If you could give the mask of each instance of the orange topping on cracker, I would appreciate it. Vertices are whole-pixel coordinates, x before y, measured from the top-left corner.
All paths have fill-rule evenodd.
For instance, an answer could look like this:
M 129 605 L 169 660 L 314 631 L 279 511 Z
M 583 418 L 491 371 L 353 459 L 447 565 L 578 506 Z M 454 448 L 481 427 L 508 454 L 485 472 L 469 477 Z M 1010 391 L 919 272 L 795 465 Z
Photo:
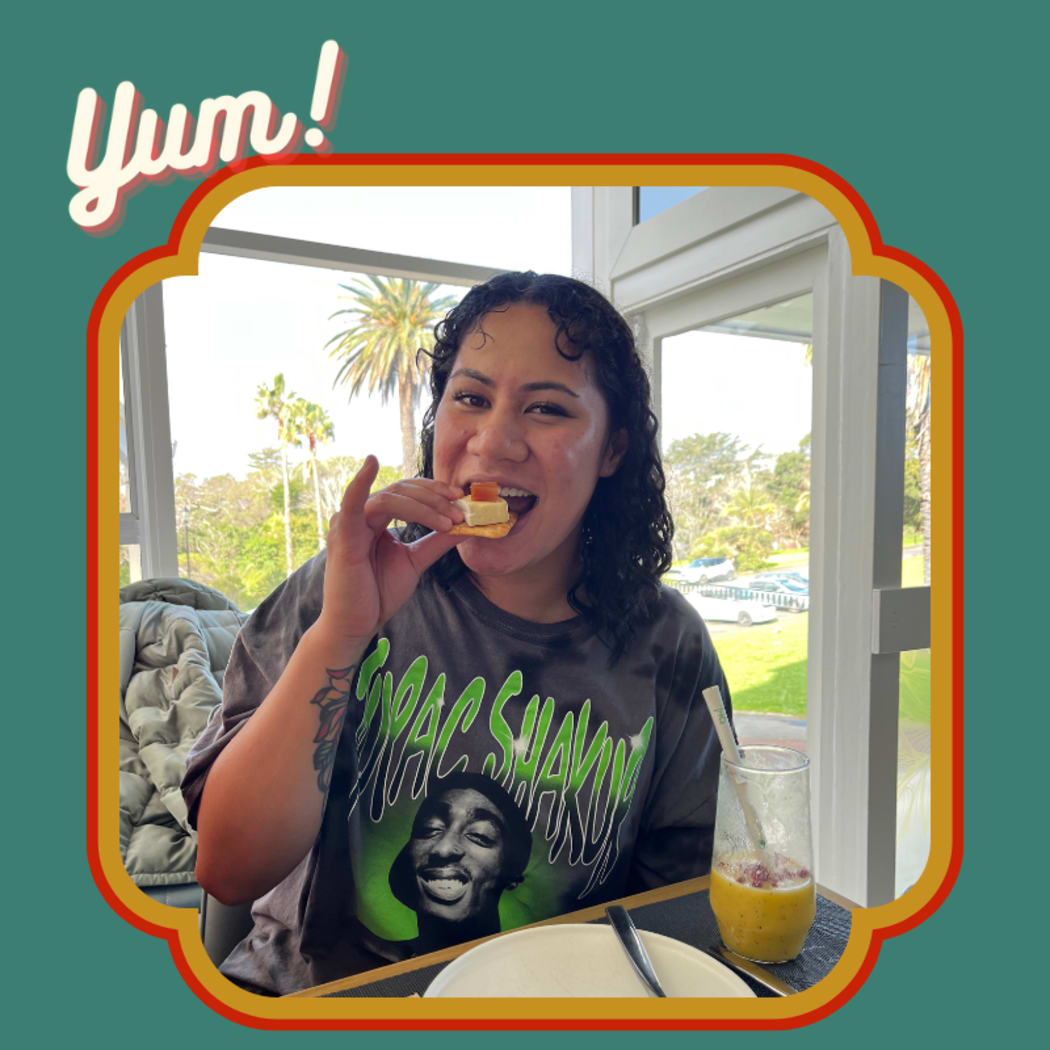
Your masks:
M 496 482 L 475 482 L 470 485 L 470 496 L 472 500 L 479 502 L 491 502 L 499 499 L 499 484 Z

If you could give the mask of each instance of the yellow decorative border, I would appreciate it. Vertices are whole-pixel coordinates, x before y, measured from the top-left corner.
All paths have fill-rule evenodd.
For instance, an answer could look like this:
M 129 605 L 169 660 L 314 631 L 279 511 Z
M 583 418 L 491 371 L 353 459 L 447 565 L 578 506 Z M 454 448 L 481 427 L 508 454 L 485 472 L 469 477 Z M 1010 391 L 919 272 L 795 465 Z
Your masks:
M 576 158 L 419 158 L 291 157 L 284 163 L 250 163 L 242 170 L 221 172 L 197 189 L 180 214 L 168 245 L 143 254 L 117 272 L 98 298 L 88 334 L 88 359 L 97 361 L 97 385 L 88 383 L 98 402 L 89 408 L 89 478 L 97 476 L 97 532 L 89 558 L 97 567 L 97 577 L 89 570 L 97 619 L 98 663 L 94 713 L 89 695 L 89 748 L 93 737 L 98 751 L 89 755 L 88 850 L 96 880 L 111 906 L 139 928 L 169 939 L 178 969 L 201 998 L 232 1019 L 261 1027 L 530 1028 L 793 1027 L 825 1016 L 855 992 L 873 965 L 880 940 L 915 926 L 941 902 L 953 883 L 961 850 L 961 695 L 956 689 L 955 633 L 957 628 L 955 528 L 961 446 L 953 415 L 960 412 L 961 325 L 947 290 L 923 264 L 881 244 L 873 221 L 857 194 L 836 175 L 802 159 L 716 156 L 600 159 Z M 683 185 L 784 186 L 820 202 L 839 222 L 850 247 L 853 273 L 888 279 L 908 292 L 926 316 L 938 371 L 931 417 L 934 450 L 931 677 L 931 841 L 929 861 L 921 878 L 901 897 L 883 907 L 855 910 L 848 948 L 830 975 L 811 989 L 785 999 L 547 1000 L 270 999 L 249 994 L 223 978 L 204 953 L 193 911 L 165 906 L 143 895 L 126 875 L 119 852 L 119 744 L 111 698 L 117 694 L 119 610 L 114 598 L 118 576 L 118 409 L 117 398 L 120 324 L 133 300 L 148 287 L 169 277 L 196 274 L 202 238 L 216 215 L 235 198 L 258 188 L 277 186 L 450 186 Z

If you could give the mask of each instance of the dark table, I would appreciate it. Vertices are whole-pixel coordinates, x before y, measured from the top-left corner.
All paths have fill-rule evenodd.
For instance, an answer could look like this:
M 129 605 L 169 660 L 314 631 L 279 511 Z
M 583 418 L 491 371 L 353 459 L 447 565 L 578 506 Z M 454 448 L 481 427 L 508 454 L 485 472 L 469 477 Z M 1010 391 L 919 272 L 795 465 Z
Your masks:
M 625 898 L 616 902 L 628 908 L 638 928 L 672 937 L 696 947 L 710 948 L 720 944 L 717 926 L 708 902 L 708 876 Z M 852 902 L 818 885 L 816 918 L 801 956 L 791 962 L 757 968 L 761 972 L 770 974 L 792 990 L 806 990 L 827 975 L 842 955 L 849 937 Z M 440 970 L 452 960 L 483 941 L 474 941 L 399 963 L 355 975 L 296 993 L 294 997 L 405 997 L 423 993 Z M 603 905 L 561 916 L 536 925 L 606 921 Z M 775 994 L 747 976 L 741 975 L 760 998 Z

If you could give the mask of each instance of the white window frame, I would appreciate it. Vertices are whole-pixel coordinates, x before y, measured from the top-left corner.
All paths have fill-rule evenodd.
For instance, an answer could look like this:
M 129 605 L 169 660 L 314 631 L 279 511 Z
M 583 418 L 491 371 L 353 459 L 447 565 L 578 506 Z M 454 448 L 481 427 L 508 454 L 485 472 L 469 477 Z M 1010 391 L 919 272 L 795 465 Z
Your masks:
M 930 646 L 929 587 L 901 589 L 907 294 L 887 281 L 852 275 L 847 241 L 834 217 L 815 200 L 785 188 L 713 187 L 636 226 L 631 186 L 574 189 L 574 271 L 598 285 L 633 322 L 651 374 L 658 418 L 662 339 L 808 292 L 813 295 L 813 428 L 811 446 L 811 596 L 807 694 L 808 750 L 812 760 L 815 863 L 820 882 L 865 905 L 881 904 L 895 897 L 896 784 L 900 652 Z
M 169 418 L 162 293 L 158 284 L 144 291 L 132 304 L 121 325 L 121 349 L 124 380 L 125 431 L 131 511 L 120 514 L 120 545 L 138 546 L 141 578 L 174 577 L 178 575 L 173 475 Z

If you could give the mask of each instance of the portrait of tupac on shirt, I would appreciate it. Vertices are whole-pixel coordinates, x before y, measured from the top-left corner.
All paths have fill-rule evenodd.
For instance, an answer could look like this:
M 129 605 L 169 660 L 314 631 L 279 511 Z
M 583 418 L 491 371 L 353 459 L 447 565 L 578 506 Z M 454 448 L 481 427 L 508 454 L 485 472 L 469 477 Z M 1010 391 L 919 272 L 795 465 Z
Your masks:
M 456 773 L 431 781 L 413 820 L 411 836 L 390 867 L 389 884 L 396 899 L 417 913 L 418 936 L 414 945 L 416 952 L 425 952 L 500 932 L 499 901 L 503 892 L 521 884 L 531 851 L 531 835 L 522 812 L 508 793 L 490 777 L 474 773 Z

